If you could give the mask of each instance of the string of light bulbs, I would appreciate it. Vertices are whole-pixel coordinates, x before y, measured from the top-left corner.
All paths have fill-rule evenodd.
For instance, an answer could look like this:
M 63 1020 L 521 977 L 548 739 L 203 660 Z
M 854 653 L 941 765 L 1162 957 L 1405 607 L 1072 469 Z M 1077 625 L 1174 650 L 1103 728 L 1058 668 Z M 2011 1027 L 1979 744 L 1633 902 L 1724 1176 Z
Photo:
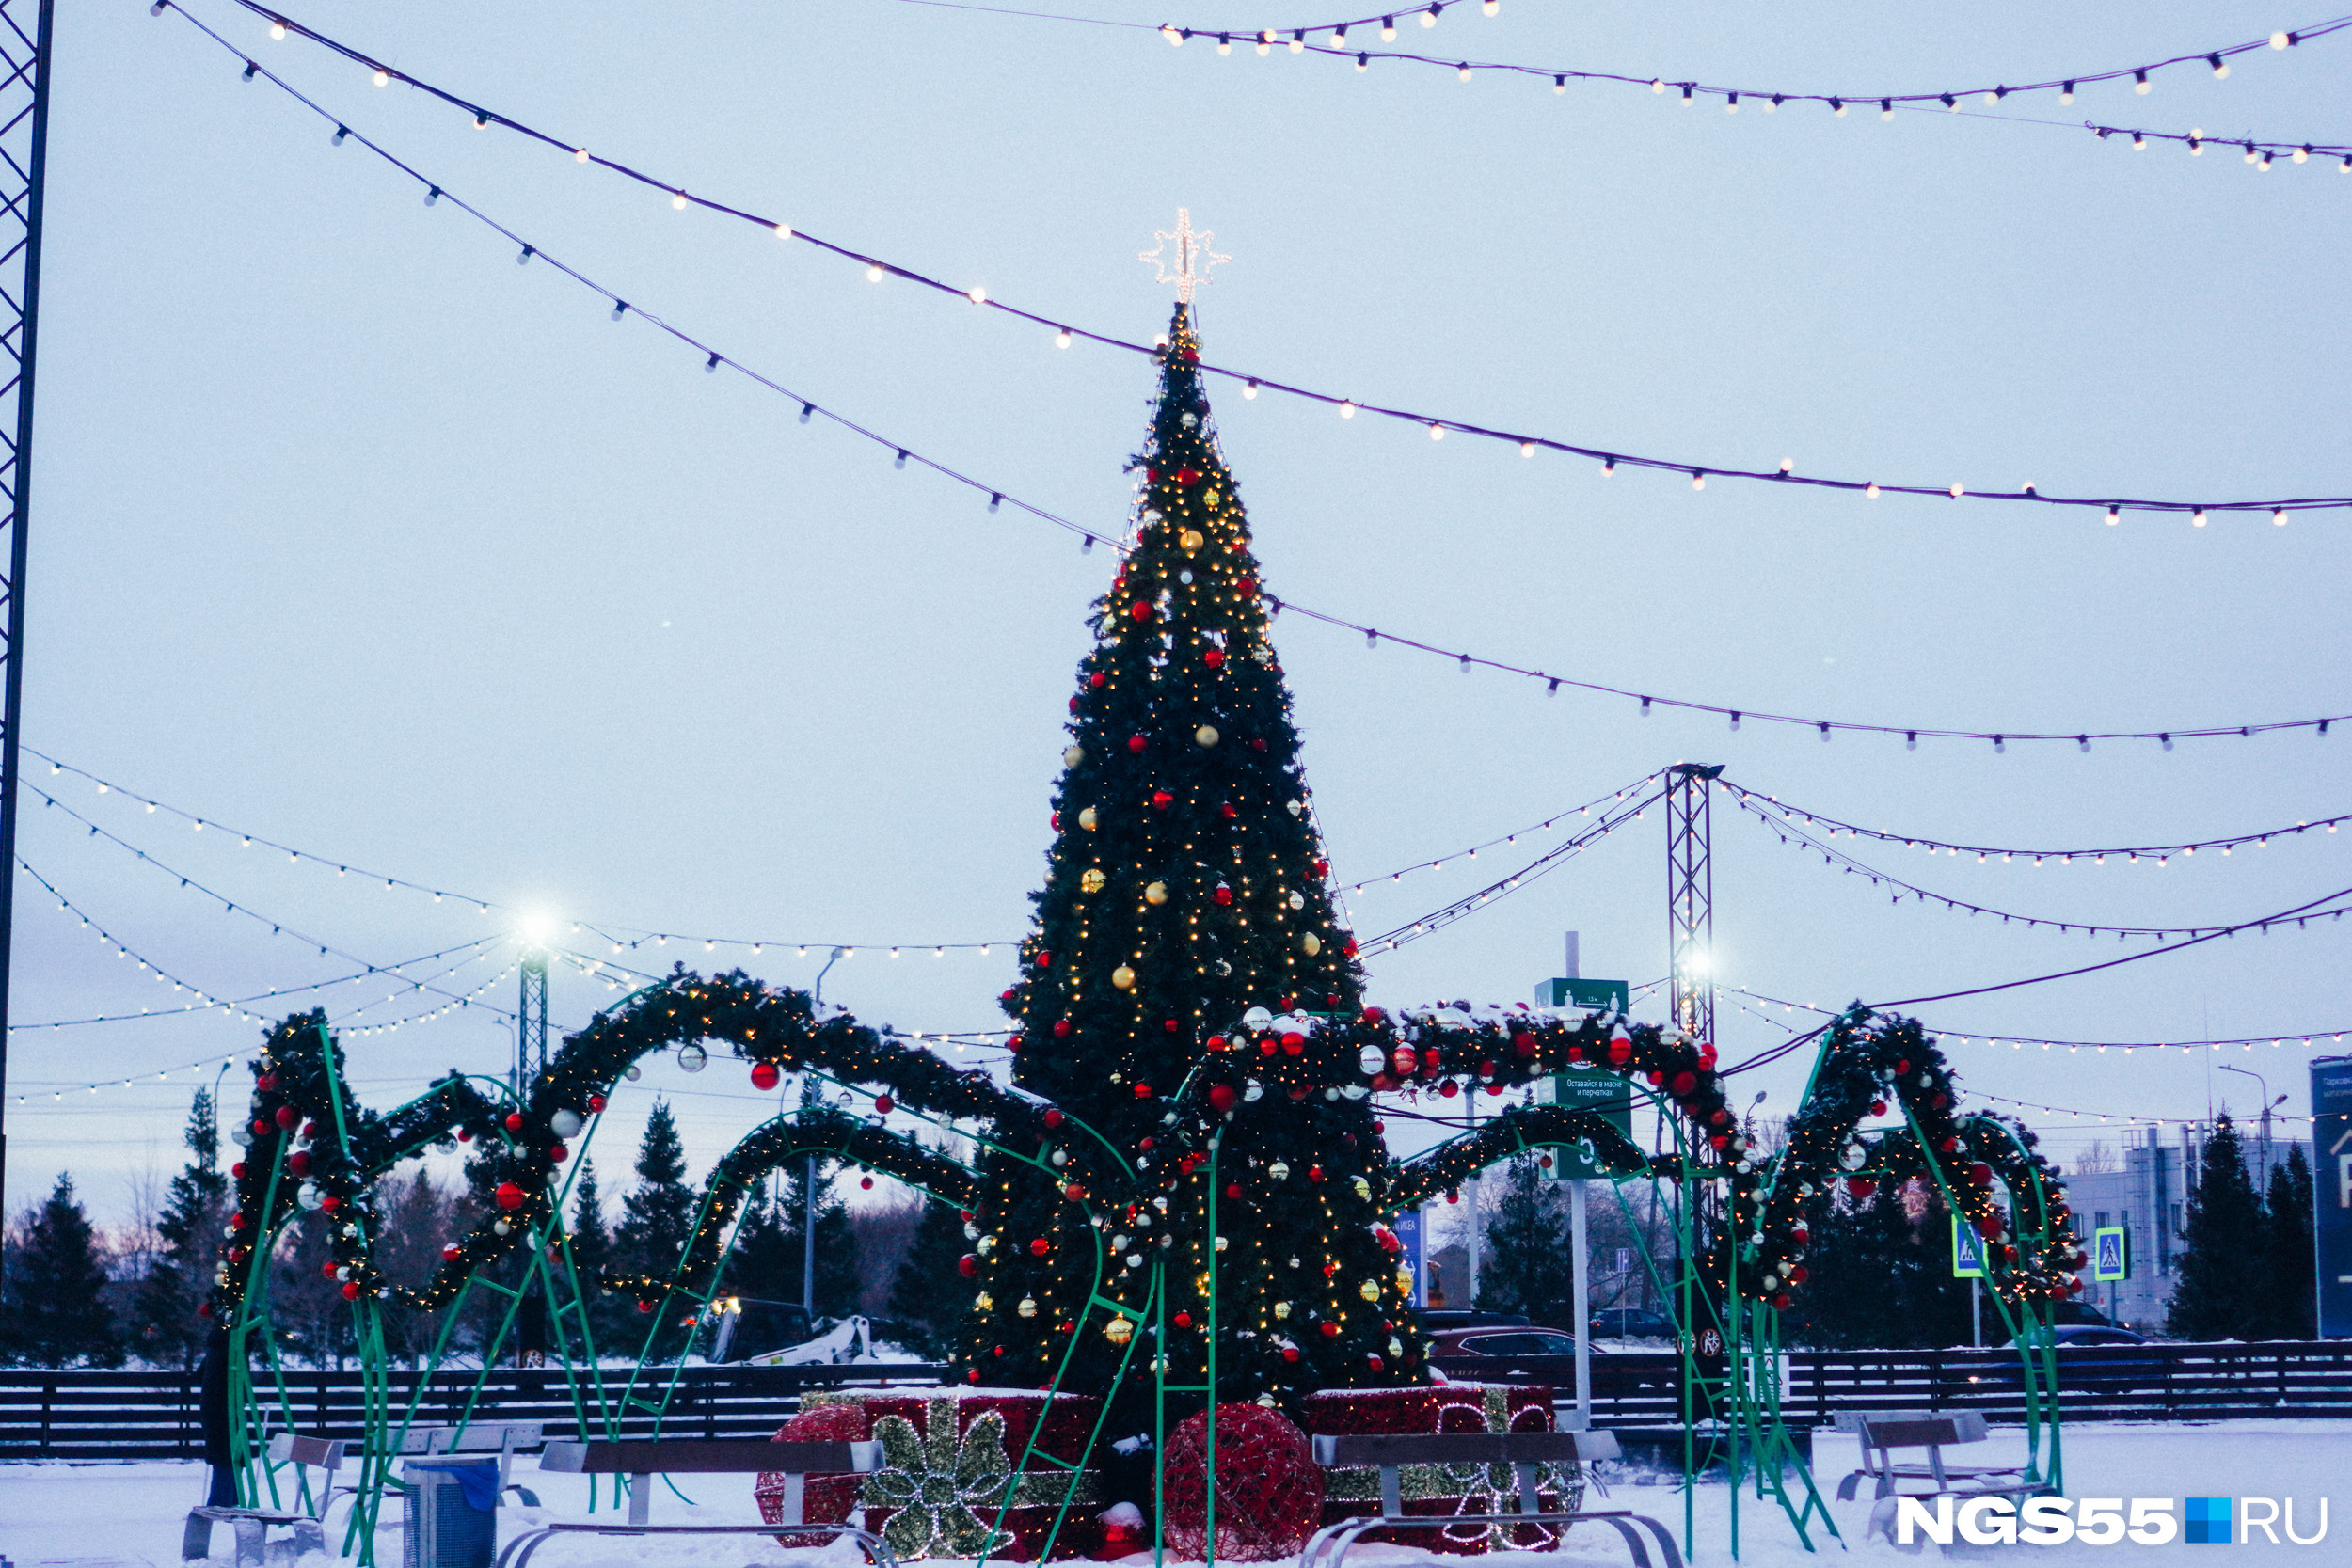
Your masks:
M 1744 799 L 1736 798 L 1741 810 L 1758 821 L 1782 842 L 1820 854 L 1825 863 L 1842 867 L 1844 874 L 1867 877 L 1873 886 L 1887 885 L 1900 890 L 1891 900 L 1898 903 L 1905 892 L 1920 902 L 1933 902 L 1950 910 L 1996 916 L 2003 925 L 2021 924 L 2029 929 L 2046 927 L 2093 938 L 2111 934 L 2120 941 L 2137 937 L 2159 940 L 2249 928 L 2265 932 L 2272 925 L 2302 927 L 2312 919 L 2342 918 L 2342 908 L 2233 925 L 2219 923 L 2184 927 L 2127 925 L 2056 920 L 2008 911 L 1939 894 L 1861 862 L 1826 844 L 1787 820 L 1777 820 Z
M 398 1019 L 362 1024 L 355 1021 L 368 1008 L 381 1004 L 370 1003 L 330 1021 L 340 1035 L 360 1037 L 387 1035 L 412 1024 L 436 1021 L 454 1011 L 474 1006 L 488 990 L 515 975 L 522 961 L 516 958 L 500 973 L 486 979 L 472 990 L 460 996 L 451 996 L 449 1000 L 432 1008 Z M 509 1009 L 495 1009 L 506 1016 L 514 1016 Z
M 321 956 L 332 956 L 354 963 L 366 964 L 366 959 L 233 900 L 226 895 L 164 863 L 137 846 L 96 823 L 31 783 L 20 780 L 22 786 L 40 798 L 48 807 L 56 809 L 87 828 L 90 835 L 103 839 L 135 857 L 139 863 L 178 880 L 182 888 L 193 891 L 220 905 L 226 913 L 244 916 L 270 928 L 272 935 L 293 939 L 316 947 Z M 385 879 L 388 891 L 398 884 L 394 879 Z
M 973 952 L 985 958 L 997 946 L 1018 947 L 1018 940 L 991 942 L 867 943 L 815 942 L 793 942 L 727 936 L 694 936 L 673 932 L 643 930 L 582 921 L 574 928 L 590 932 L 609 942 L 614 955 L 646 946 L 663 947 L 674 941 L 686 944 L 700 943 L 706 953 L 723 947 L 745 949 L 754 956 L 762 956 L 768 947 L 794 949 L 798 957 L 806 958 L 812 950 L 828 953 L 837 950 L 843 958 L 855 958 L 861 947 L 884 952 L 895 960 L 904 952 L 926 953 L 938 959 L 952 952 Z
M 1595 808 L 1622 803 L 1629 794 L 1655 781 L 1663 769 L 1656 770 L 1615 791 L 1598 797 L 1581 806 L 1563 811 L 1502 836 L 1487 839 L 1427 862 L 1420 862 L 1353 884 L 1353 895 L 1363 895 L 1369 887 L 1383 881 L 1399 882 L 1406 874 L 1441 870 L 1448 862 L 1457 859 L 1475 860 L 1481 850 L 1516 845 L 1519 835 L 1550 831 L 1559 823 L 1572 817 L 1589 817 Z
M 2208 1123 L 2209 1117 L 2167 1117 L 2107 1112 L 2086 1111 L 2069 1107 L 2044 1104 L 1972 1089 L 1969 1097 L 2013 1106 L 2070 1117 L 2078 1119 L 2091 1117 L 2098 1124 L 2120 1123 L 2128 1125 L 2195 1126 Z M 2313 1116 L 2273 1112 L 2270 1120 L 2291 1122 L 2311 1122 L 2318 1119 Z
M 1546 451 L 1597 461 L 1604 477 L 1627 467 L 1683 475 L 1700 491 L 1710 478 L 1753 481 L 1847 492 L 1874 499 L 1883 494 L 2025 502 L 2075 509 L 2103 509 L 2112 524 L 2126 511 L 2188 515 L 2201 528 L 2213 513 L 2266 513 L 2282 527 L 2293 513 L 2352 506 L 2352 495 L 2197 501 L 2048 494 L 2030 483 L 2012 491 L 1974 488 L 1963 483 L 1923 485 L 1797 474 L 1793 458 L 1770 470 L 1635 454 L 1357 400 L 1204 362 L 1200 372 L 1240 384 L 1246 400 L 1270 390 L 1332 408 L 1344 420 L 1361 413 L 1422 428 L 1434 441 L 1453 433 L 1516 445 L 1525 458 Z M 232 0 L 268 23 L 273 38 L 299 37 L 368 70 L 378 86 L 400 83 L 470 116 L 477 129 L 499 128 L 664 195 L 674 211 L 700 210 L 743 222 L 861 265 L 872 283 L 895 277 L 1051 330 L 1061 348 L 1077 339 L 1152 357 L 1159 347 L 1095 332 L 993 299 L 982 287 L 959 285 L 803 231 L 789 223 L 704 196 L 444 89 L 249 0 Z M 548 263 L 609 300 L 616 321 L 634 313 L 707 356 L 706 370 L 730 368 L 803 404 L 803 420 L 818 414 L 896 451 L 899 467 L 912 459 L 992 498 L 992 509 L 1005 502 L 1081 535 L 1086 544 L 1114 541 L 946 467 L 782 387 L 639 308 L 574 269 L 548 258 Z M 335 127 L 334 142 L 355 141 L 426 188 L 428 205 L 445 198 L 520 247 L 519 261 L 545 253 L 360 135 L 171 0 L 155 0 L 151 12 L 174 11 L 242 61 L 246 79 L 266 79 Z
M 1915 749 L 1920 737 L 1990 741 L 2000 752 L 2010 742 L 2072 741 L 2084 750 L 2094 740 L 2153 740 L 2169 751 L 2177 739 L 2260 734 L 2312 727 L 2320 736 L 2350 714 L 2252 724 L 2182 727 L 2161 731 L 2090 730 L 2068 734 L 2015 730 L 1995 732 L 1810 718 L 1654 695 L 1450 650 L 1266 594 L 1263 601 L 1277 615 L 1284 610 L 1361 635 L 1375 649 L 1383 639 L 1454 661 L 1463 672 L 1484 669 L 1542 682 L 1550 695 L 1565 688 L 1636 702 L 1645 718 L 1657 706 L 1724 716 L 1735 733 L 1745 720 L 1814 729 L 1825 738 L 1835 732 L 1904 736 L 1907 749 Z M 731 368 L 759 387 L 800 404 L 802 423 L 819 413 L 841 429 L 895 453 L 900 469 L 910 461 L 974 493 L 988 495 L 992 512 L 1004 504 L 1078 536 L 1083 550 L 1101 543 L 1125 554 L 1122 541 L 1013 496 L 817 404 L 660 317 L 631 307 L 612 290 L 538 249 L 485 213 L 457 198 L 372 140 L 344 129 L 330 114 L 284 81 L 247 59 L 247 75 L 266 80 L 409 179 L 428 187 L 428 201 L 440 198 L 519 248 L 522 261 L 537 255 L 564 276 L 612 305 L 615 321 L 632 313 L 705 358 L 705 371 Z M 234 55 L 235 48 L 198 19 L 177 12 Z M 1101 338 L 1118 348 L 1136 346 Z
M 2341 824 L 2352 820 L 2352 813 L 2254 832 L 2180 843 L 2092 848 L 2014 848 L 1963 844 L 1863 827 L 1783 802 L 1777 797 L 1750 790 L 1726 779 L 1716 780 L 1719 788 L 1739 798 L 1753 811 L 1764 814 L 1777 813 L 1784 820 L 1810 829 L 1828 829 L 1832 837 L 1842 832 L 1848 838 L 1866 838 L 1954 857 L 1974 854 L 1979 863 L 2027 857 L 2036 867 L 2050 860 L 2062 866 L 2081 862 L 2099 867 L 2111 856 L 2123 857 L 2127 864 L 2148 863 L 2160 868 L 2170 856 L 2193 857 L 2200 849 L 2229 855 L 2233 849 L 2249 845 L 2265 848 L 2272 838 L 2284 838 L 2320 830 L 2333 835 Z
M 2210 1038 L 2184 1041 L 2113 1041 L 2060 1039 L 1935 1029 L 1937 1036 L 1965 1045 L 1981 1041 L 1989 1048 L 2007 1044 L 2017 1049 L 2034 1045 L 2045 1050 L 2062 1048 L 2074 1054 L 2086 1050 L 2102 1053 L 2111 1050 L 2129 1054 L 2137 1051 L 2252 1049 L 2265 1043 L 2277 1049 L 2295 1043 L 2304 1047 L 2344 1042 L 2346 1031 L 2321 1031 L 2273 1036 Z M 1720 985 L 1718 990 L 1737 993 L 1733 1002 L 1742 1010 L 1778 1027 L 1778 1022 L 1738 998 L 1748 998 L 1790 1011 L 1800 1011 L 1834 1018 L 1836 1010 L 1766 995 L 1742 986 Z
M 1175 48 L 1195 38 L 1216 39 L 1219 55 L 1230 55 L 1237 38 L 1264 56 L 1284 42 L 1289 52 L 1353 59 L 1360 74 L 1375 60 L 1445 69 L 1466 83 L 1484 72 L 1549 81 L 1556 94 L 1565 94 L 1570 82 L 1644 87 L 1655 97 L 1674 93 L 1686 108 L 1701 101 L 1720 101 L 1727 114 L 1737 114 L 1744 103 L 1769 115 L 1791 103 L 1820 104 L 1842 119 L 1852 107 L 1875 107 L 1882 120 L 1891 120 L 1899 109 L 1960 114 L 1963 102 L 1979 99 L 1986 107 L 1999 107 L 2012 97 L 2054 92 L 2059 105 L 2072 105 L 2080 87 L 2130 78 L 2137 95 L 2152 92 L 2155 73 L 2172 68 L 2203 65 L 2217 79 L 2230 76 L 2232 58 L 2264 50 L 2283 51 L 2352 26 L 2352 18 L 2340 18 L 2300 28 L 2277 30 L 2257 40 L 2166 57 L 2139 66 L 2114 68 L 2010 86 L 2005 84 L 1916 91 L 1799 91 L 1722 86 L 1659 76 L 1436 55 L 1406 51 L 1378 50 L 1349 43 L 1347 31 L 1366 22 L 1323 24 L 1313 28 L 1222 29 L 1163 24 L 1155 30 Z M 2312 142 L 2272 141 L 2259 144 L 2303 162 L 2313 155 L 2344 157 L 2346 172 L 2352 172 L 2352 147 Z M 1380 17 L 1380 41 L 1396 40 L 1395 16 Z M 1138 29 L 1139 24 L 1103 22 L 1098 24 Z M 1425 9 L 1418 13 L 1432 27 L 1436 10 Z M 2112 135 L 2112 129 L 2087 124 L 2085 128 Z M 1321 43 L 1310 36 L 1318 32 L 1328 35 Z M 986 10 L 990 8 L 958 6 L 951 8 Z
M 1552 870 L 1628 823 L 1641 818 L 1648 806 L 1663 799 L 1665 792 L 1660 789 L 1629 804 L 1606 809 L 1599 820 L 1531 862 L 1517 872 L 1359 944 L 1359 953 L 1368 957 L 1392 951 L 1471 914 Z

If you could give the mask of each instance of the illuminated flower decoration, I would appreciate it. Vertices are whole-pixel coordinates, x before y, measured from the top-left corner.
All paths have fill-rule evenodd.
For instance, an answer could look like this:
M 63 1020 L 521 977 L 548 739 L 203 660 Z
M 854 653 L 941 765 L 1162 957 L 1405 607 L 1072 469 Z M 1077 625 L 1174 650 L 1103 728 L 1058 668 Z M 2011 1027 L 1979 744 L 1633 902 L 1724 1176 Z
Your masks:
M 979 1416 L 961 1437 L 956 1431 L 956 1401 L 939 1398 L 926 1402 L 925 1433 L 919 1437 L 910 1420 L 890 1415 L 874 1421 L 873 1437 L 882 1444 L 885 1466 L 868 1479 L 862 1498 L 869 1508 L 893 1510 L 881 1534 L 900 1560 L 934 1556 L 970 1560 L 982 1554 L 991 1528 L 976 1510 L 994 1511 L 1004 1500 L 1011 1479 L 1011 1465 L 1005 1448 L 1005 1418 L 995 1411 Z

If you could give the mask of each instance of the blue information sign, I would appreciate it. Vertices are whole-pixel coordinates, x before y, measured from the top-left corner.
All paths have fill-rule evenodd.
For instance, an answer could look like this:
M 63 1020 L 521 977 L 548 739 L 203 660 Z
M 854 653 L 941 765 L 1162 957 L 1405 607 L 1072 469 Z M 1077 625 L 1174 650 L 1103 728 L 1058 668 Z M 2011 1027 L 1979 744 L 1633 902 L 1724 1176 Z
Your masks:
M 1956 1214 L 1951 1216 L 1952 1235 L 1952 1272 L 1955 1278 L 1983 1278 L 1986 1274 L 1983 1241 L 1973 1226 Z
M 1423 1262 L 1423 1231 L 1422 1212 L 1417 1208 L 1406 1210 L 1395 1216 L 1392 1227 L 1402 1245 L 1401 1264 L 1409 1271 L 1412 1281 L 1411 1300 L 1416 1307 L 1426 1307 L 1426 1282 Z
M 2337 1058 L 2312 1063 L 2315 1187 L 2314 1209 L 2319 1333 L 2323 1338 L 2352 1338 L 2352 1059 Z
M 2130 1275 L 2128 1232 L 2122 1227 L 2105 1227 L 2093 1231 L 2092 1278 L 2100 1282 L 2125 1280 Z

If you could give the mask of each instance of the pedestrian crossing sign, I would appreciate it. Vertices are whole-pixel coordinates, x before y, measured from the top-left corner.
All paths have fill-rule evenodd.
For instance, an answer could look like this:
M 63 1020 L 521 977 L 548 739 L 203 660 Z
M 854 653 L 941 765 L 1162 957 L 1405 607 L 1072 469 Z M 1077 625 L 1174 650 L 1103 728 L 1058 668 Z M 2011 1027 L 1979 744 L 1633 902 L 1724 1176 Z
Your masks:
M 1982 1278 L 1986 1276 L 1985 1258 L 1982 1238 L 1974 1226 L 1956 1213 L 1951 1217 L 1953 1259 L 1952 1274 L 1955 1278 Z
M 2121 1226 L 2097 1228 L 2093 1234 L 2093 1279 L 2101 1282 L 2129 1278 L 2129 1248 L 2126 1229 Z

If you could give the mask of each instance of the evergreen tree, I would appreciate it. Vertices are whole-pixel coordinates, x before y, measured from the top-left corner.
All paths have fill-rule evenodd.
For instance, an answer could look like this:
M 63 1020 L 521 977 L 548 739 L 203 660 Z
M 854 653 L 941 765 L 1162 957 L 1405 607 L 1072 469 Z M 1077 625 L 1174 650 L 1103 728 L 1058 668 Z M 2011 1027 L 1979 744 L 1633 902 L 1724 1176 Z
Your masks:
M 642 1339 L 644 1326 L 631 1305 L 624 1298 L 602 1289 L 602 1273 L 615 1262 L 614 1241 L 603 1209 L 600 1188 L 592 1158 L 583 1157 L 574 1185 L 570 1241 L 573 1268 L 585 1301 L 587 1324 L 598 1355 L 632 1351 Z M 567 1323 L 566 1333 L 577 1332 Z
M 116 1320 L 104 1298 L 107 1280 L 92 1229 L 68 1174 L 60 1174 L 49 1198 L 38 1210 L 28 1211 L 5 1285 L 5 1326 L 11 1354 L 34 1365 L 61 1368 L 75 1365 L 113 1367 L 123 1361 L 123 1345 Z
M 1226 1048 L 1230 1030 L 1293 1010 L 1352 1015 L 1361 1005 L 1353 942 L 1338 919 L 1239 491 L 1216 444 L 1188 305 L 1172 317 L 1149 441 L 1133 465 L 1143 472 L 1134 542 L 1091 621 L 1096 641 L 1080 665 L 1037 920 L 1005 1006 L 1021 1025 L 1013 1077 L 1155 1171 L 1189 1152 L 1196 1180 L 1208 1180 L 1200 1129 L 1169 1127 L 1167 1100 L 1196 1069 L 1232 1098 L 1232 1117 L 1218 1123 L 1216 1236 L 1177 1230 L 1151 1205 L 1137 1205 L 1094 1233 L 1085 1210 L 998 1155 L 982 1162 L 988 1188 L 973 1314 L 958 1359 L 966 1381 L 1037 1386 L 1051 1377 L 1076 1338 L 1078 1386 L 1110 1390 L 1122 1344 L 1138 1339 L 1153 1256 L 1168 1263 L 1170 1381 L 1200 1382 L 1205 1370 L 1205 1282 L 1216 1264 L 1218 1398 L 1294 1402 L 1318 1387 L 1416 1381 L 1420 1341 L 1392 1285 L 1396 1271 L 1357 1183 L 1381 1174 L 1387 1159 L 1354 1056 L 1311 1059 L 1316 1082 L 1278 1101 Z M 1153 1352 L 1137 1346 L 1113 1419 L 1121 1434 L 1150 1424 L 1139 1394 Z M 1111 1325 L 1088 1307 L 1101 1242 L 1110 1242 L 1103 1290 L 1128 1313 Z
M 2316 1274 L 2312 1174 L 2300 1142 L 2291 1142 L 2286 1159 L 2272 1168 L 2265 1200 L 2263 1230 L 2264 1259 L 2257 1276 L 2261 1311 L 2257 1332 L 2263 1338 L 2311 1339 L 2316 1333 Z
M 725 1294 L 765 1301 L 799 1303 L 802 1253 L 797 1234 L 787 1234 L 781 1199 L 772 1205 L 765 1193 L 755 1191 L 746 1197 L 723 1277 Z
M 686 1164 L 682 1144 L 666 1102 L 657 1101 L 650 1112 L 635 1167 L 639 1181 L 624 1201 L 622 1219 L 614 1234 L 615 1267 L 620 1271 L 666 1280 L 674 1274 L 691 1236 L 697 1210 L 697 1196 L 685 1180 Z M 679 1321 L 664 1322 L 648 1338 L 638 1340 L 635 1333 L 625 1332 L 612 1349 L 615 1354 L 633 1354 L 643 1344 L 646 1356 L 658 1359 L 679 1354 L 691 1335 L 691 1324 L 683 1321 L 682 1307 Z M 637 1334 L 655 1329 L 643 1314 L 636 1316 Z
M 1511 1162 L 1500 1203 L 1486 1228 L 1477 1309 L 1525 1314 L 1533 1321 L 1573 1326 L 1573 1262 L 1566 1196 L 1558 1184 L 1543 1179 L 1535 1157 L 1524 1154 Z
M 1950 1212 L 1932 1184 L 1922 1180 L 1889 1189 L 1882 1182 L 1860 1197 L 1842 1188 L 1816 1228 L 1805 1259 L 1812 1278 L 1785 1322 L 1790 1338 L 1827 1348 L 1929 1348 L 1968 1343 L 1970 1332 L 1970 1282 L 1951 1276 Z M 1998 1316 L 1988 1304 L 1983 1309 L 1989 1334 L 1997 1338 Z
M 2190 1340 L 2246 1339 L 2261 1332 L 2266 1291 L 2254 1254 L 2263 1247 L 2264 1215 L 2244 1162 L 2241 1143 L 2231 1118 L 2223 1113 L 2204 1146 L 2199 1178 L 2187 1202 L 2178 1278 L 2169 1310 L 2168 1330 L 2174 1336 Z
M 151 1364 L 194 1369 L 200 1355 L 208 1328 L 197 1310 L 213 1287 L 213 1273 L 220 1258 L 229 1183 L 218 1164 L 218 1128 L 214 1096 L 208 1088 L 195 1093 L 183 1139 L 192 1158 L 170 1183 L 165 1210 L 155 1227 L 163 1248 L 135 1290 L 130 1317 L 136 1354 Z
M 803 1300 L 808 1161 L 794 1160 L 782 1168 L 774 1204 L 756 1204 L 748 1210 L 726 1277 L 729 1293 L 796 1304 Z M 856 1311 L 863 1284 L 858 1242 L 845 1203 L 838 1196 L 827 1162 L 817 1163 L 816 1270 L 813 1314 L 816 1319 L 843 1318 Z
M 925 1203 L 911 1247 L 896 1272 L 887 1308 L 898 1332 L 909 1347 L 935 1359 L 946 1355 L 955 1342 L 957 1329 L 969 1302 L 969 1292 L 960 1272 L 959 1259 L 968 1249 L 964 1217 L 953 1205 L 934 1199 Z

